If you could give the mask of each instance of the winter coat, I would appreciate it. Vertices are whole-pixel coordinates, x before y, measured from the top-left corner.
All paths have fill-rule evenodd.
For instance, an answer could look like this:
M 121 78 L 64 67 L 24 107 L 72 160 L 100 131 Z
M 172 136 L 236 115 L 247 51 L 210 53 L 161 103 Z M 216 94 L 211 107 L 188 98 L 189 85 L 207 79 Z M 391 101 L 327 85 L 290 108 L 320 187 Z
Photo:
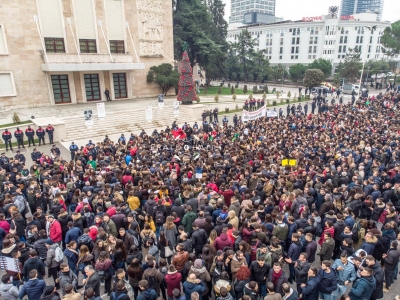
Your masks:
M 129 251 L 129 250 L 131 247 L 131 246 L 135 245 L 134 239 L 132 235 L 130 233 L 126 232 L 125 231 L 125 235 L 121 237 L 121 239 L 124 243 L 126 247 L 126 250 Z
M 136 299 L 137 300 L 156 300 L 157 298 L 158 297 L 156 292 L 152 289 L 148 289 L 144 291 L 143 290 Z M 201 294 L 200 297 L 201 299 Z
M 233 210 L 232 211 L 228 211 L 228 215 L 229 219 L 228 223 L 232 225 L 235 230 L 238 230 L 239 226 L 239 219 Z
M 64 237 L 65 235 L 69 229 L 67 225 L 69 221 L 73 221 L 70 215 L 65 212 L 63 214 L 59 214 L 57 219 L 61 226 L 61 229 L 62 231 Z
M 240 205 L 239 201 L 236 200 L 234 203 L 233 201 L 229 207 L 228 211 L 232 211 L 231 210 L 235 212 L 236 216 L 239 216 L 240 214 Z
M 35 279 L 31 279 L 25 283 L 19 293 L 19 294 L 18 298 L 22 299 L 25 295 L 28 295 L 28 299 L 31 300 L 37 300 L 41 297 L 46 286 L 46 284 L 44 280 Z
M 52 241 L 56 243 L 57 243 L 62 241 L 62 232 L 60 223 L 56 220 L 55 220 L 50 224 L 49 235 L 50 239 L 54 240 Z
M 23 268 L 23 272 L 24 278 L 26 281 L 29 280 L 29 272 L 35 269 L 38 271 L 38 279 L 43 279 L 43 275 L 45 275 L 46 274 L 45 267 L 44 263 L 37 257 L 32 257 L 34 258 L 29 258 L 25 263 Z
M 174 206 L 171 209 L 171 213 L 174 212 L 175 212 L 180 219 L 183 219 L 185 214 L 185 209 L 182 205 L 182 203 L 181 199 L 176 199 L 175 202 Z
M 77 227 L 71 227 L 67 232 L 65 236 L 65 244 L 68 245 L 69 243 L 69 242 L 73 241 L 77 242 L 78 238 L 82 235 L 82 231 Z
M 184 216 L 182 222 L 182 226 L 183 224 L 186 233 L 192 233 L 193 229 L 192 230 L 192 225 L 195 219 L 196 219 L 196 215 L 192 210 L 191 212 L 187 212 Z
M 298 260 L 299 257 L 302 251 L 302 246 L 300 242 L 301 241 L 295 241 L 297 242 L 292 242 L 288 250 L 287 257 L 291 258 L 293 262 L 297 260 Z
M 337 220 L 337 222 L 333 225 L 334 229 L 334 236 L 332 238 L 339 241 L 341 240 L 341 236 L 340 236 L 346 226 L 346 225 L 343 220 Z
M 302 288 L 302 293 L 304 300 L 318 300 L 319 295 L 319 291 L 318 287 L 319 283 L 319 277 L 315 276 L 308 279 L 306 283 L 306 286 Z
M 209 273 L 206 269 L 205 267 L 201 267 L 200 269 L 193 266 L 192 266 L 188 274 L 188 275 L 193 274 L 195 274 L 197 278 L 198 279 L 199 279 L 205 284 L 206 288 L 203 292 L 202 295 L 204 296 L 205 294 L 206 296 L 209 291 L 207 282 L 209 282 L 211 281 L 211 277 Z
M 198 229 L 194 231 L 193 231 L 191 239 L 195 250 L 199 250 L 201 251 L 204 245 L 207 244 L 208 237 L 204 229 Z
M 355 281 L 349 293 L 350 298 L 353 300 L 357 300 L 370 299 L 371 296 L 373 292 L 376 287 L 376 281 L 374 277 L 372 276 L 365 276 Z
M 311 241 L 307 243 L 305 247 L 305 252 L 307 253 L 308 257 L 308 262 L 313 263 L 315 260 L 315 256 L 317 249 L 317 243 L 315 241 Z
M 347 281 L 353 282 L 356 278 L 356 272 L 353 264 L 349 262 L 345 265 L 342 263 L 341 259 L 336 259 L 333 264 L 332 267 L 336 272 L 338 284 L 340 285 L 344 285 L 344 282 Z M 342 267 L 345 269 L 343 270 L 337 270 L 338 267 Z
M 199 295 L 199 300 L 202 300 L 202 295 L 205 290 L 206 290 L 206 286 L 204 282 L 200 281 L 202 282 L 199 283 L 192 281 L 188 278 L 183 284 L 183 290 L 187 299 L 191 299 L 191 297 L 190 297 L 193 292 L 197 292 Z
M 101 295 L 100 292 L 100 278 L 97 272 L 94 272 L 90 277 L 85 280 L 87 280 L 86 283 L 85 290 L 86 290 L 90 287 L 92 287 L 95 292 L 95 295 Z
M 172 247 L 173 247 L 174 249 L 177 244 L 177 237 L 178 231 L 177 233 L 177 228 L 175 225 L 173 228 L 169 229 L 168 230 L 166 226 L 164 226 L 164 231 L 166 239 L 170 242 Z
M 387 271 L 394 271 L 399 261 L 400 254 L 399 250 L 395 249 L 396 248 L 391 248 L 387 253 L 387 257 L 384 258 L 384 262 L 385 268 Z
M 378 240 L 374 235 L 370 241 L 366 241 L 366 240 L 362 243 L 359 249 L 361 249 L 365 251 L 367 255 L 372 255 L 375 249 L 376 243 L 377 245 Z
M 300 211 L 301 206 L 306 207 L 308 207 L 308 203 L 306 199 L 304 197 L 300 196 L 293 201 L 291 208 L 291 211 L 294 218 L 296 219 L 300 217 L 299 211 Z
M 244 257 L 240 260 L 237 259 L 236 255 L 236 253 L 231 261 L 231 267 L 232 279 L 233 281 L 236 277 L 236 274 L 240 268 L 241 266 L 246 265 L 247 267 L 247 262 L 245 257 Z
M 374 265 L 370 267 L 373 271 L 373 276 L 375 279 L 376 283 L 376 287 L 373 292 L 372 294 L 372 298 L 376 299 L 380 299 L 383 298 L 383 288 L 384 278 L 384 274 L 383 270 L 379 261 L 376 261 Z
M 153 278 L 152 282 L 154 282 L 155 286 L 149 286 L 149 288 L 151 288 L 155 290 L 157 294 L 160 294 L 160 287 L 163 279 L 163 275 L 162 274 L 158 269 L 153 268 L 149 268 L 145 270 L 142 276 L 142 279 L 149 281 L 149 278 Z
M 330 260 L 332 256 L 335 246 L 335 241 L 331 238 L 327 239 L 329 240 L 324 241 L 324 242 L 321 247 L 320 252 L 316 255 L 319 255 L 321 260 L 321 261 L 326 260 Z
M 303 262 L 299 262 L 299 260 L 297 266 L 294 266 L 295 273 L 296 277 L 296 283 L 299 284 L 306 283 L 308 275 L 308 270 L 309 270 L 311 266 L 309 262 L 307 261 Z
M 331 268 L 329 273 L 321 269 L 319 269 L 318 273 L 319 283 L 318 288 L 320 292 L 326 294 L 330 294 L 337 289 L 337 280 L 335 271 Z
M 226 247 L 233 248 L 233 246 L 232 242 L 229 237 L 228 237 L 226 233 L 222 233 L 220 236 L 215 239 L 213 247 L 214 246 L 218 252 L 218 250 L 222 250 Z
M 108 222 L 103 222 L 103 227 L 106 232 L 106 233 L 111 234 L 115 236 L 119 235 L 115 224 L 113 220 L 110 219 Z
M 275 292 L 278 293 L 283 294 L 282 288 L 282 284 L 288 282 L 288 279 L 284 271 L 282 269 L 282 274 L 279 278 L 276 285 L 275 286 Z M 271 282 L 272 282 L 273 274 L 274 271 L 272 267 L 269 272 L 268 280 L 266 281 Z
M 309 226 L 308 221 L 306 218 L 300 218 L 295 221 L 295 222 L 297 226 L 297 228 L 301 228 L 304 229 Z
M 166 283 L 167 289 L 167 294 L 169 297 L 173 297 L 173 290 L 176 288 L 180 290 L 180 286 L 182 278 L 182 277 L 181 273 L 177 272 L 171 273 L 169 273 L 165 275 L 164 279 Z
M 57 262 L 55 259 L 55 252 L 57 247 L 59 247 L 59 245 L 55 243 L 56 244 L 51 245 L 49 249 L 48 250 L 46 259 L 44 263 L 49 268 L 54 268 L 60 265 L 64 261 Z
M 265 283 L 265 282 L 268 277 L 270 269 L 270 265 L 269 265 L 265 263 L 264 264 L 262 267 L 258 264 L 258 261 L 253 261 L 250 265 L 251 276 L 251 280 L 256 281 L 258 285 Z
M 372 211 L 371 220 L 372 220 L 376 222 L 380 219 L 379 218 L 384 210 L 385 208 L 385 204 L 383 203 L 379 205 L 374 204 L 376 205 L 374 205 L 374 210 Z
M 272 234 L 278 238 L 279 240 L 284 241 L 287 239 L 289 229 L 287 225 L 288 224 L 282 223 L 278 223 L 274 228 Z
M 44 259 L 48 256 L 47 255 L 48 250 L 45 243 L 46 242 L 46 238 L 40 238 L 42 239 L 38 239 L 34 244 L 34 249 L 37 251 L 39 258 Z
M 174 256 L 171 263 L 173 264 L 178 272 L 181 272 L 185 267 L 186 262 L 188 261 L 189 253 L 185 251 L 179 251 L 181 252 L 177 252 Z
M 143 208 L 143 210 L 147 213 L 145 214 L 153 216 L 155 211 L 155 209 L 154 209 L 157 205 L 157 204 L 154 200 L 150 199 L 148 200 L 147 200 Z
M 62 292 L 63 295 L 65 295 L 65 291 L 64 289 L 67 284 L 71 284 L 75 287 L 77 286 L 78 280 L 77 276 L 71 271 L 73 270 L 69 270 L 69 272 L 58 272 L 59 285 L 60 285 Z
M 0 295 L 1 295 L 3 299 L 12 300 L 17 300 L 18 298 L 19 293 L 19 289 L 11 283 L 1 283 L 0 286 Z
M 81 300 L 81 294 L 79 293 L 71 293 L 73 294 L 68 294 L 63 297 L 62 300 Z M 91 298 L 93 299 L 89 299 L 92 300 L 98 300 L 95 298 Z M 97 298 L 99 299 L 101 300 L 101 298 Z

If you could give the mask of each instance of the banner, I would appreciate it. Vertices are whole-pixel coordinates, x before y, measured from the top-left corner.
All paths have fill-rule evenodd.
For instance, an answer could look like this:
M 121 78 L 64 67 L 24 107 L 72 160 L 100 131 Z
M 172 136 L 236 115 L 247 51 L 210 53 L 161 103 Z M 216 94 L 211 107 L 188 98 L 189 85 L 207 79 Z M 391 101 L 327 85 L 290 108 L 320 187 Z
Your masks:
M 98 118 L 105 118 L 106 116 L 105 106 L 104 103 L 97 103 L 97 108 Z
M 152 106 L 146 106 L 145 109 L 145 113 L 146 121 L 152 121 L 153 119 L 152 110 Z
M 85 110 L 84 113 L 85 125 L 88 126 L 93 126 L 93 121 L 92 114 L 93 114 L 92 110 Z
M 251 111 L 251 112 L 244 110 L 243 109 L 242 116 L 242 122 L 245 122 L 257 119 L 265 116 L 266 112 L 266 108 L 264 105 L 263 107 L 255 111 Z
M 158 97 L 158 108 L 160 109 L 164 108 L 164 94 L 159 94 Z
M 178 101 L 174 101 L 173 104 L 174 112 L 175 116 L 177 114 L 179 114 L 179 110 L 180 102 Z
M 277 117 L 278 115 L 276 111 L 273 111 L 267 110 L 266 116 L 269 117 Z

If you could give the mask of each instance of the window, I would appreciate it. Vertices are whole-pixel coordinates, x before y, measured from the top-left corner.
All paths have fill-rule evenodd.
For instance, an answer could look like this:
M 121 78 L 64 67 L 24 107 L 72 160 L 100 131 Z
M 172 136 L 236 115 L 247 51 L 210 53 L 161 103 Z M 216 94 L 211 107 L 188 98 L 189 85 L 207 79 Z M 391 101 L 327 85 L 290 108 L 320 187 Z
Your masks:
M 371 36 L 370 39 L 370 43 L 374 42 L 373 41 L 373 36 Z
M 51 75 L 51 78 L 53 90 L 54 100 L 56 104 L 69 103 L 71 103 L 70 90 L 69 91 L 68 75 Z
M 116 99 L 121 98 L 127 98 L 126 78 L 126 74 L 124 73 L 114 73 L 113 75 L 114 91 L 115 97 Z
M 110 52 L 113 53 L 125 53 L 124 45 L 124 41 L 122 40 L 110 40 Z
M 345 36 L 344 39 L 344 43 L 347 43 L 347 38 L 349 37 Z
M 45 37 L 44 40 L 45 40 L 45 44 L 46 52 L 51 53 L 65 53 L 64 39 L 62 38 L 49 38 Z
M 340 43 L 343 43 L 343 36 L 340 36 Z
M 300 42 L 300 40 L 299 36 L 296 40 L 296 41 L 297 46 Z
M 368 53 L 372 52 L 371 51 L 372 46 L 368 46 Z
M 5 33 L 4 28 L 1 24 L 0 27 L 0 55 L 3 54 L 8 54 L 8 53 L 5 37 Z
M 283 54 L 283 47 L 280 47 L 280 52 L 278 53 Z
M 312 53 L 312 48 L 314 47 L 310 46 L 309 47 L 309 52 L 307 53 Z
M 345 46 L 347 45 L 343 46 L 343 53 L 347 52 L 346 51 L 346 47 L 348 46 Z
M 100 92 L 99 75 L 97 74 L 84 74 L 85 89 L 86 93 L 86 97 L 87 101 L 90 101 L 101 100 Z
M 12 73 L 11 72 L 7 72 L 1 73 L 0 71 L 0 97 L 12 96 L 16 96 L 16 93 L 13 81 Z
M 279 59 L 282 59 L 282 56 L 279 56 Z
M 280 45 L 283 45 L 283 38 L 281 38 L 280 41 Z
M 342 51 L 342 46 L 339 46 L 338 52 L 341 53 Z
M 92 39 L 81 39 L 79 40 L 80 48 L 80 52 L 83 53 L 97 53 L 96 42 L 96 40 Z

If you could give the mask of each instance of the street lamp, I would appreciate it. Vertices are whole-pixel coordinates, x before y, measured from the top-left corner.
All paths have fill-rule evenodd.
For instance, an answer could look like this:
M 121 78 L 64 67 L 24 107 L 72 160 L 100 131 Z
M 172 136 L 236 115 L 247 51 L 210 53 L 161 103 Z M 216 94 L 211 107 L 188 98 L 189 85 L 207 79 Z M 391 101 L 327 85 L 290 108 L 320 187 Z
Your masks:
M 363 58 L 363 63 L 362 68 L 360 80 L 360 89 L 361 91 L 362 84 L 362 80 L 365 64 L 366 59 L 364 60 Z M 363 26 L 366 28 L 369 30 L 370 30 L 371 34 L 373 34 L 377 27 L 377 25 L 375 25 L 371 27 L 367 26 Z M 367 51 L 366 52 L 367 54 Z

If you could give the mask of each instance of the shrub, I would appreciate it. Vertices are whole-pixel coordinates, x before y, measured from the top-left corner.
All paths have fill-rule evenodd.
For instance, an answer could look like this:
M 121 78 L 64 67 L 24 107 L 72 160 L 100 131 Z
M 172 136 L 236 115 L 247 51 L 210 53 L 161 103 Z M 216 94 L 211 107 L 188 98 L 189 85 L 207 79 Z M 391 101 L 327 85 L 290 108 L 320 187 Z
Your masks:
M 15 112 L 14 112 L 12 120 L 14 121 L 12 122 L 17 124 L 21 122 L 21 121 L 17 113 Z
M 290 99 L 286 99 L 286 103 L 290 103 Z
M 250 93 L 249 95 L 249 99 L 253 99 L 253 93 Z
M 308 100 L 310 100 L 310 95 L 305 95 L 305 99 Z
M 231 86 L 231 84 L 229 82 L 228 85 L 229 89 Z
M 258 89 L 257 86 L 253 86 L 253 93 L 256 94 L 258 93 Z
M 217 102 L 219 101 L 219 96 L 217 93 L 214 98 L 214 101 Z
M 229 107 L 225 108 L 225 112 L 228 113 L 229 112 L 229 108 L 227 108 Z
M 268 86 L 266 85 L 265 84 L 263 89 L 266 94 L 268 94 Z
M 276 106 L 277 105 L 277 101 L 274 100 L 272 103 L 273 106 Z
M 237 98 L 236 93 L 233 93 L 232 98 L 235 102 Z
M 275 94 L 277 98 L 278 99 L 279 99 L 280 93 L 279 91 L 276 91 Z
M 220 86 L 219 85 L 217 93 L 220 94 L 222 93 L 222 87 Z
M 247 89 L 247 85 L 244 85 L 243 92 L 245 94 L 246 94 L 248 90 Z
M 235 84 L 235 88 L 238 88 L 238 84 Z
M 298 96 L 298 101 L 301 102 L 301 96 Z
M 264 91 L 262 98 L 264 100 L 266 100 L 266 92 Z
M 274 94 L 276 92 L 276 88 L 273 88 L 272 93 Z
M 235 93 L 235 89 L 233 85 L 231 87 L 231 94 L 234 94 Z
M 199 103 L 200 102 L 200 98 L 199 95 L 196 95 L 196 102 Z
M 289 99 L 291 97 L 291 93 L 292 92 L 288 91 L 287 96 Z

